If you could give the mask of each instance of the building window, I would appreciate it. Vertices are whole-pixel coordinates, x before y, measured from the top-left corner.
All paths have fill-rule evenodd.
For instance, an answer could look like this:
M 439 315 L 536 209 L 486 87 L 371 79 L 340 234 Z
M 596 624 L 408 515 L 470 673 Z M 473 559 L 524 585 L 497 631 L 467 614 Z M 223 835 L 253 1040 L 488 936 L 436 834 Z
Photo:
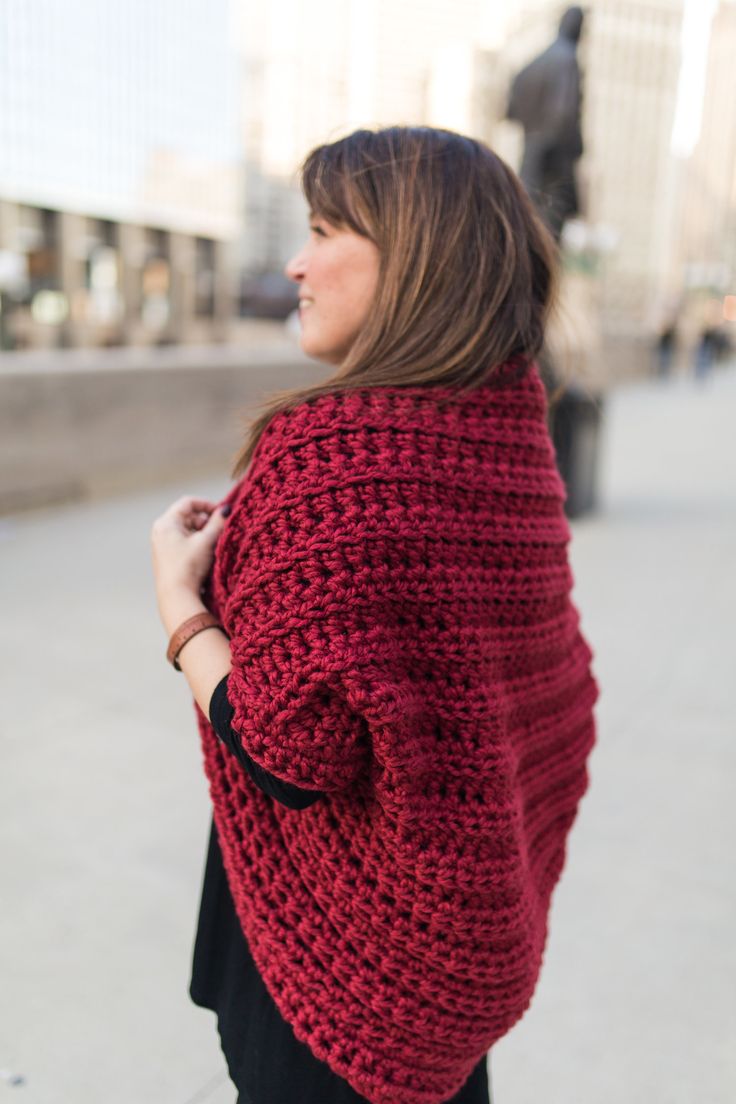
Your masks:
M 49 290 L 56 291 L 60 289 L 60 270 L 58 248 L 58 231 L 59 213 L 53 210 L 28 207 L 21 207 L 19 233 L 21 249 L 25 252 L 28 272 L 28 302 L 39 292 Z
M 121 320 L 123 307 L 120 285 L 120 264 L 118 238 L 118 229 L 115 223 L 107 220 L 91 220 L 91 231 L 88 237 L 88 246 L 85 264 L 85 281 L 86 315 L 92 321 L 100 325 L 111 325 Z
M 61 270 L 59 250 L 59 212 L 49 209 L 22 206 L 19 210 L 18 238 L 21 252 L 25 254 L 27 270 L 27 278 L 20 303 L 29 307 L 32 320 L 42 325 L 59 326 L 68 317 L 69 303 L 61 287 Z
M 213 317 L 215 312 L 216 254 L 216 246 L 214 240 L 198 237 L 195 241 L 195 293 L 194 312 L 197 317 Z
M 146 233 L 146 257 L 141 275 L 141 317 L 146 328 L 157 333 L 165 329 L 171 317 L 171 270 L 168 235 L 165 231 L 149 229 Z

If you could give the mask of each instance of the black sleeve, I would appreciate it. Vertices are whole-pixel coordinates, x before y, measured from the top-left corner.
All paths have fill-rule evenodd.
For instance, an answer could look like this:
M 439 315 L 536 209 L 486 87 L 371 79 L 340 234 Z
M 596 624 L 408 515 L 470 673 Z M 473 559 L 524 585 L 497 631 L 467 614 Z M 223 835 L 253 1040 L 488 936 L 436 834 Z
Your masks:
M 227 686 L 228 676 L 226 675 L 215 688 L 210 701 L 209 712 L 210 721 L 217 736 L 234 755 L 257 786 L 265 793 L 292 809 L 303 809 L 317 801 L 320 797 L 324 796 L 322 791 L 305 789 L 279 779 L 253 760 L 242 747 L 238 735 L 231 726 L 234 711 L 227 697 Z

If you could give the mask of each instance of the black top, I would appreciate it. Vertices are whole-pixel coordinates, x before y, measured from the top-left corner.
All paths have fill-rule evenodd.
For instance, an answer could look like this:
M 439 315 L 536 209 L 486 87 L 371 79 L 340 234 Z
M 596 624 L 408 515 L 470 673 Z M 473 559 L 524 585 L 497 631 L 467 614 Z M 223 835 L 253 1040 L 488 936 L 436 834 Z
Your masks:
M 190 995 L 195 1004 L 216 1012 L 222 1047 L 231 1078 L 240 1093 L 237 1104 L 353 1104 L 366 1100 L 299 1041 L 277 1008 L 256 967 L 238 919 L 227 882 L 214 821 L 211 825 L 198 925 L 194 949 Z M 209 711 L 214 730 L 261 790 L 290 808 L 302 809 L 324 796 L 320 791 L 306 790 L 276 778 L 248 756 L 231 726 L 234 711 L 227 698 L 227 675 L 213 691 Z M 449 1104 L 490 1104 L 486 1057 L 481 1060 L 464 1086 Z

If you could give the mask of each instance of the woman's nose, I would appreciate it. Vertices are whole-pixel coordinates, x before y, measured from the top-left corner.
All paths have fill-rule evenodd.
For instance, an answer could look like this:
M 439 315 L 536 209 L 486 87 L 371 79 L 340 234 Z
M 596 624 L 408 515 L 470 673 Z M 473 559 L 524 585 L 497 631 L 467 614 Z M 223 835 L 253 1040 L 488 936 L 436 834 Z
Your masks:
M 286 277 L 298 283 L 303 278 L 304 274 L 304 258 L 303 251 L 301 251 L 287 262 L 284 270 Z

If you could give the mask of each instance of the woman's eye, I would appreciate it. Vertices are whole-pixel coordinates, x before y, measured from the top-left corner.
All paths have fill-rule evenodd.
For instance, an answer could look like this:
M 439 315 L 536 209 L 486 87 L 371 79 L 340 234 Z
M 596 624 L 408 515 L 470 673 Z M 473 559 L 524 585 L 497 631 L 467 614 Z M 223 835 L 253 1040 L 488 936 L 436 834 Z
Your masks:
M 314 233 L 320 236 L 326 237 L 326 234 L 323 228 L 315 224 L 310 224 L 310 230 Z

